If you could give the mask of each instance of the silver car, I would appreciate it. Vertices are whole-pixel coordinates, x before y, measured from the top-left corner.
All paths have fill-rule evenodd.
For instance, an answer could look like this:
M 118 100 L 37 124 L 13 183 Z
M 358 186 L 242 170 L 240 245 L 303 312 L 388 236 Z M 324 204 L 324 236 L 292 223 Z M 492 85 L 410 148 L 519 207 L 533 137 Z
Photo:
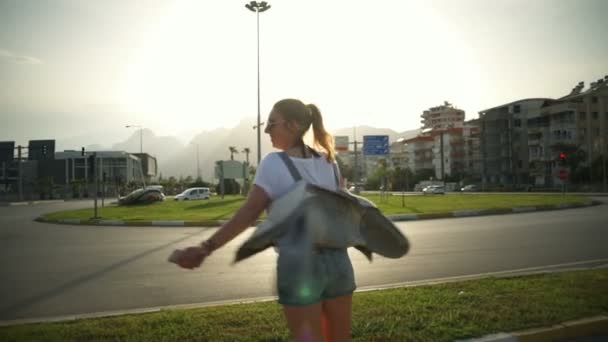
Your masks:
M 445 191 L 444 186 L 438 185 L 432 185 L 425 187 L 422 191 L 422 192 L 424 195 L 431 194 L 445 194 Z

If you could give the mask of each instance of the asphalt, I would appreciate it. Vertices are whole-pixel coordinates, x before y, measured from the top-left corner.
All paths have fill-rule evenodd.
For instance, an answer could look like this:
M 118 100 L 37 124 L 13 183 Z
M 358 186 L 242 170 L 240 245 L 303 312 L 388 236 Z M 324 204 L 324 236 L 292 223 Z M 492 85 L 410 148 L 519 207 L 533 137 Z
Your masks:
M 511 332 L 501 332 L 476 338 L 460 341 L 473 342 L 505 342 L 538 341 L 587 342 L 593 342 L 608 341 L 608 316 L 596 316 L 573 321 L 564 322 L 551 326 Z M 403 221 L 475 216 L 520 213 L 545 210 L 557 210 L 597 205 L 603 203 L 595 200 L 583 204 L 571 205 L 544 206 L 530 207 L 518 207 L 502 209 L 478 210 L 470 210 L 428 214 L 387 215 L 392 221 Z M 168 227 L 185 226 L 220 226 L 224 221 L 131 221 L 109 220 L 46 220 L 41 216 L 35 220 L 41 222 L 65 224 L 101 225 L 140 226 L 164 226 Z M 0 202 L 0 206 L 33 205 L 55 202 L 62 202 L 62 200 L 47 201 L 13 202 Z M 606 193 L 583 194 L 581 195 L 597 197 L 608 196 Z

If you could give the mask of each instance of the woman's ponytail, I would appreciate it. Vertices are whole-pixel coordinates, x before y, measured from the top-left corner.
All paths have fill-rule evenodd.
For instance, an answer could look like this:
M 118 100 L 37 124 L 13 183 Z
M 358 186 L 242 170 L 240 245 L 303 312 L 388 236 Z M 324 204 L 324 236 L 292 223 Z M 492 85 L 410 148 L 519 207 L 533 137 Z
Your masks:
M 327 154 L 327 162 L 335 162 L 335 156 L 333 136 L 326 131 L 323 124 L 323 120 L 320 111 L 316 105 L 312 104 L 306 105 L 310 113 L 312 120 L 311 120 L 314 136 L 314 145 L 317 147 L 322 147 Z

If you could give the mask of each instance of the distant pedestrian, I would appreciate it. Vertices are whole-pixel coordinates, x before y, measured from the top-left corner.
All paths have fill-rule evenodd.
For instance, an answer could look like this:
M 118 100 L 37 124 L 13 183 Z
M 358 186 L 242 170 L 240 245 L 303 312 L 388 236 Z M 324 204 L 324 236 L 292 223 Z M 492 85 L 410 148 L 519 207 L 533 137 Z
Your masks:
M 351 341 L 352 294 L 356 288 L 352 264 L 345 248 L 316 248 L 311 260 L 301 261 L 313 267 L 294 267 L 294 259 L 290 257 L 288 252 L 278 247 L 277 278 L 278 300 L 283 306 L 287 324 L 295 341 Z M 324 128 L 322 116 L 318 108 L 312 104 L 306 105 L 297 99 L 285 99 L 275 103 L 267 121 L 265 131 L 270 136 L 273 146 L 287 154 L 305 181 L 334 191 L 338 190 L 336 183 L 335 153 L 333 147 L 333 138 Z M 236 214 L 208 239 L 199 246 L 189 247 L 174 257 L 179 266 L 190 269 L 196 268 L 215 250 L 226 244 L 255 222 L 264 210 L 269 209 L 272 202 L 289 191 L 294 183 L 292 175 L 277 151 L 267 155 L 258 167 L 254 183 L 246 201 Z M 305 145 L 303 137 L 312 125 L 314 136 L 314 145 L 319 151 Z M 309 277 L 308 285 L 304 292 L 299 281 Z M 297 274 L 300 269 L 310 270 L 310 274 L 305 275 Z

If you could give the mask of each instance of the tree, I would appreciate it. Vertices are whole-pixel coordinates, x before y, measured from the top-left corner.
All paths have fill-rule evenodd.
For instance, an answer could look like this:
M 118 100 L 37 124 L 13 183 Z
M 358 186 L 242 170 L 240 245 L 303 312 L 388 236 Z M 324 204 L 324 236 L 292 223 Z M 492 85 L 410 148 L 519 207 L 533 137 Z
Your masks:
M 432 169 L 424 169 L 420 170 L 414 174 L 412 184 L 416 184 L 422 181 L 427 181 L 431 179 L 431 178 L 435 176 L 435 171 Z
M 342 159 L 338 156 L 336 154 L 336 161 L 338 165 L 340 172 L 341 176 L 348 180 L 354 181 L 353 172 L 353 170 L 351 166 L 344 163 Z
M 392 170 L 389 169 L 387 161 L 385 159 L 381 159 L 376 162 L 378 166 L 375 170 L 372 175 L 367 178 L 366 187 L 369 190 L 376 190 L 383 186 L 384 190 L 388 190 L 389 186 L 389 181 L 392 175 Z
M 248 166 L 249 164 L 249 155 L 251 152 L 251 150 L 247 147 L 245 147 L 242 152 L 246 154 L 246 160 Z
M 234 159 L 233 155 L 236 153 L 239 153 L 236 147 L 234 146 L 229 146 L 230 156 L 231 160 L 235 160 Z
M 404 169 L 400 167 L 396 167 L 394 171 L 392 172 L 390 180 L 391 184 L 393 185 L 392 190 L 395 191 L 409 191 L 413 184 L 414 175 L 408 167 Z

